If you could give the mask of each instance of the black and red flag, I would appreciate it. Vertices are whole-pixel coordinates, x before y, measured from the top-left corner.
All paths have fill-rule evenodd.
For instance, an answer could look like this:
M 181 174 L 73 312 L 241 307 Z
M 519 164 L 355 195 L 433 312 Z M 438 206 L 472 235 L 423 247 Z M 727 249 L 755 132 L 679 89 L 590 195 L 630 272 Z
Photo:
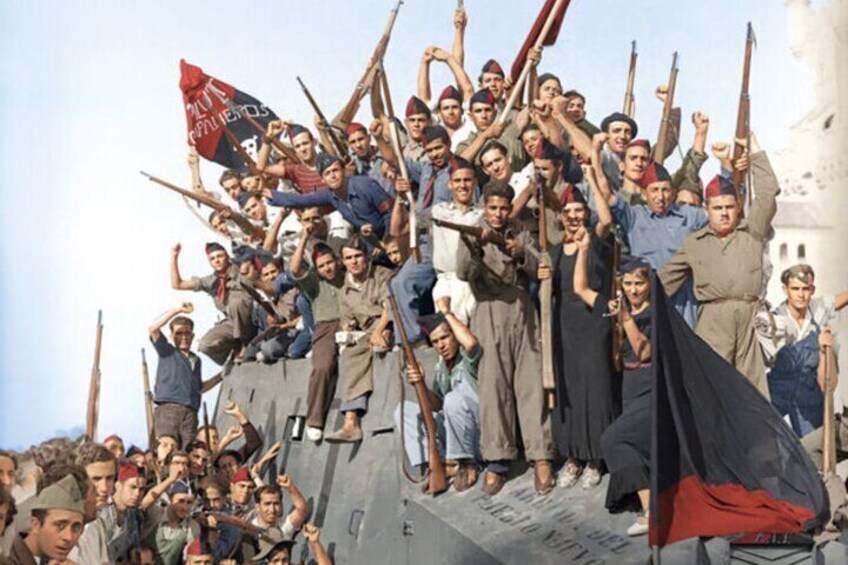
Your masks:
M 794 433 L 772 406 L 745 377 L 718 355 L 692 331 L 669 303 L 660 282 L 653 276 L 651 299 L 654 308 L 654 328 L 652 334 L 653 384 L 650 528 L 649 537 L 652 546 L 664 546 L 683 539 L 701 536 L 730 536 L 733 543 L 770 543 L 809 531 L 827 521 L 829 516 L 828 498 L 819 474 Z
M 553 22 L 544 39 L 542 45 L 545 46 L 550 46 L 555 44 L 567 10 L 570 0 L 546 0 L 519 52 L 511 68 L 511 78 L 514 85 L 517 81 L 526 62 L 528 52 L 537 42 L 543 32 L 547 21 L 555 8 L 556 12 L 553 16 Z
M 225 167 L 243 172 L 250 168 L 242 154 L 247 154 L 255 161 L 262 143 L 263 134 L 247 121 L 233 106 L 238 108 L 263 127 L 267 127 L 268 122 L 278 119 L 274 112 L 257 99 L 216 78 L 207 75 L 198 67 L 181 60 L 180 65 L 181 76 L 179 85 L 183 95 L 183 101 L 186 115 L 189 144 L 195 146 L 200 155 Z M 226 127 L 235 139 L 231 139 L 222 127 L 222 121 Z M 240 149 L 234 146 L 237 139 Z

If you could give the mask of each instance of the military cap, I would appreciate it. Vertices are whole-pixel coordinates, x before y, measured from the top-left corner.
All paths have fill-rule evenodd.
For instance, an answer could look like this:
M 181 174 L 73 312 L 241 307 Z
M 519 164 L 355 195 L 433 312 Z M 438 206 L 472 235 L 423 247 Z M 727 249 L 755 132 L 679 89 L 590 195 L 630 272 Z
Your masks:
M 36 498 L 30 510 L 65 510 L 85 515 L 85 507 L 84 498 L 79 488 L 77 481 L 73 475 L 67 475 L 63 479 L 44 489 Z

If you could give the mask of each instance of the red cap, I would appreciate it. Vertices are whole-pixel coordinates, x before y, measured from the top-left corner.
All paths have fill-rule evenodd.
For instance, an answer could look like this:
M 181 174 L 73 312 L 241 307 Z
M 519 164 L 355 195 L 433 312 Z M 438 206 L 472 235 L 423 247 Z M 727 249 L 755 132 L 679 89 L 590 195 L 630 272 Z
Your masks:
M 118 475 L 118 480 L 120 483 L 133 478 L 137 478 L 141 476 L 139 468 L 135 465 L 130 463 L 122 463 L 119 470 Z
M 671 182 L 671 177 L 666 169 L 662 165 L 655 162 L 651 162 L 643 174 L 643 175 L 639 182 L 640 187 L 646 188 L 651 184 L 658 182 L 666 181 Z
M 710 182 L 707 186 L 704 195 L 705 199 L 709 199 L 714 197 L 728 195 L 736 197 L 737 195 L 735 188 L 730 180 L 717 175 Z
M 462 102 L 462 96 L 460 92 L 457 88 L 452 85 L 448 85 L 442 92 L 439 97 L 438 102 L 440 103 L 447 99 L 453 99 L 457 101 L 461 104 Z
M 651 150 L 651 144 L 649 140 L 645 139 L 635 139 L 628 143 L 626 149 L 634 147 L 644 147 L 649 153 Z
M 367 135 L 367 128 L 362 124 L 357 122 L 353 122 L 348 125 L 345 132 L 348 137 L 357 131 L 364 131 Z
M 505 74 L 503 69 L 495 59 L 491 59 L 486 62 L 482 68 L 482 73 L 490 73 L 499 75 L 504 78 Z
M 230 480 L 231 484 L 235 484 L 239 482 L 252 482 L 248 469 L 245 467 L 239 467 L 233 476 Z
M 120 437 L 115 434 L 112 434 L 105 438 L 102 442 L 104 444 L 114 441 L 118 441 L 122 443 L 123 443 L 123 441 Z
M 187 546 L 186 551 L 186 556 L 195 556 L 208 555 L 211 553 L 208 551 L 203 551 L 200 537 L 197 537 Z
M 431 112 L 429 108 L 422 100 L 415 96 L 412 96 L 408 101 L 405 112 L 405 116 L 408 118 L 414 115 L 425 114 L 428 120 L 431 116 Z
M 569 204 L 578 203 L 586 205 L 586 201 L 583 193 L 572 184 L 568 182 L 564 191 L 560 199 L 560 204 L 564 209 Z

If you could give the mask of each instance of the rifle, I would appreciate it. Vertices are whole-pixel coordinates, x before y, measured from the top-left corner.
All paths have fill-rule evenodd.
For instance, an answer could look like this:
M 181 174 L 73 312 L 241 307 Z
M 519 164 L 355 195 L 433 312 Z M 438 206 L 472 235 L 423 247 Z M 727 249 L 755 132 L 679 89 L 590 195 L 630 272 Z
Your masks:
M 622 338 L 621 328 L 622 326 L 622 313 L 621 309 L 622 305 L 615 319 L 612 320 L 612 359 L 613 367 L 616 372 L 620 372 L 622 368 L 621 352 Z M 614 237 L 612 272 L 612 289 L 618 296 L 619 288 L 617 279 L 620 262 L 620 244 L 618 239 Z
M 404 1 L 398 0 L 396 6 L 391 10 L 385 30 L 370 59 L 364 74 L 357 84 L 348 102 L 334 119 L 333 123 L 340 127 L 346 126 L 350 123 L 357 112 L 361 101 L 369 91 L 378 71 L 382 65 L 382 61 L 385 55 L 399 9 Z
M 414 385 L 421 412 L 423 417 L 428 438 L 429 474 L 428 493 L 434 496 L 448 489 L 444 465 L 438 450 L 436 434 L 436 425 L 426 386 L 422 379 Z M 400 337 L 407 367 L 419 367 L 413 350 L 409 343 L 396 299 L 391 289 L 391 284 L 386 284 L 387 294 L 394 320 L 395 326 Z
M 328 135 L 332 145 L 339 159 L 346 165 L 351 159 L 346 146 L 339 138 L 334 128 L 326 119 L 320 108 L 301 78 L 298 75 L 296 78 L 302 90 L 321 122 L 326 125 Z
M 656 144 L 654 148 L 653 161 L 661 165 L 667 156 L 667 145 L 671 120 L 671 116 L 674 100 L 678 70 L 677 64 L 678 60 L 678 53 L 674 51 L 668 86 L 668 90 L 663 108 L 662 119 Z
M 86 435 L 92 441 L 96 441 L 97 430 L 99 415 L 99 403 L 101 372 L 100 369 L 100 360 L 103 328 L 102 321 L 102 311 L 98 309 L 98 316 L 96 332 L 95 349 L 93 366 L 91 370 L 86 422 Z
M 256 164 L 243 148 L 239 140 L 227 126 L 224 117 L 219 113 L 214 111 L 214 106 L 211 99 L 205 91 L 203 95 L 208 106 L 208 110 L 212 115 L 214 120 L 217 120 L 221 127 L 223 132 L 233 146 L 239 156 L 248 167 L 252 174 L 262 177 L 261 173 Z
M 823 459 L 822 472 L 825 477 L 835 474 L 836 464 L 836 451 L 834 421 L 834 402 L 833 395 L 837 379 L 835 357 L 832 347 L 823 347 L 824 361 L 824 407 L 823 430 Z
M 234 102 L 229 101 L 231 110 L 237 113 L 249 123 L 256 131 L 262 135 L 264 140 L 272 145 L 277 149 L 290 161 L 294 163 L 301 163 L 300 159 L 293 150 L 293 149 L 287 146 L 278 139 L 273 137 L 266 136 L 266 129 L 246 112 L 242 106 L 238 106 Z
M 210 456 L 207 460 L 207 476 L 211 476 L 212 468 L 213 467 L 212 458 L 213 448 L 211 440 L 211 434 L 206 402 L 202 402 L 202 412 L 204 429 L 205 443 Z
M 750 104 L 749 85 L 752 51 L 756 40 L 752 25 L 749 21 L 747 25 L 747 32 L 741 91 L 738 109 L 735 135 L 735 139 L 745 139 L 750 141 Z M 741 185 L 745 175 L 745 171 L 737 171 L 734 167 L 733 176 L 733 185 L 740 208 L 742 204 L 739 197 Z M 732 161 L 734 165 L 743 154 L 745 148 L 735 141 Z M 751 182 L 748 182 L 746 194 L 746 201 L 750 206 L 751 194 Z
M 217 211 L 228 210 L 233 221 L 243 232 L 253 238 L 262 241 L 265 239 L 265 230 L 255 225 L 245 216 L 226 205 L 203 193 L 184 189 L 145 172 L 141 171 L 139 172 L 149 180 L 195 201 L 205 205 Z
M 536 64 L 528 61 L 526 62 L 518 79 L 513 86 L 508 100 L 503 109 L 497 118 L 497 123 L 504 123 L 510 111 L 515 104 L 524 87 L 528 77 L 531 66 Z M 542 48 L 545 40 L 553 25 L 555 18 L 565 0 L 557 0 L 550 12 L 542 30 L 536 41 L 534 48 L 538 49 Z
M 146 360 L 145 348 L 141 349 L 143 379 L 146 420 L 149 450 L 156 450 L 156 444 L 155 423 L 153 405 L 153 396 L 150 387 L 148 367 Z
M 552 278 L 540 281 L 539 293 L 541 326 L 542 382 L 546 393 L 547 405 L 549 409 L 554 409 L 556 401 L 556 388 L 553 361 L 552 318 Z M 544 192 L 546 180 L 537 172 L 536 177 L 537 193 L 536 198 L 539 209 L 539 218 L 538 222 L 539 232 L 540 265 L 551 266 L 551 261 L 548 251 L 546 210 Z
M 256 288 L 240 280 L 240 285 L 247 294 L 263 308 L 264 311 L 274 319 L 276 323 L 282 323 L 285 321 L 276 310 L 268 298 L 259 293 Z
M 196 518 L 200 516 L 213 517 L 216 521 L 229 524 L 239 528 L 258 540 L 260 539 L 273 544 L 277 543 L 279 540 L 273 538 L 267 534 L 267 529 L 256 526 L 249 522 L 233 516 L 221 513 L 213 512 L 199 512 L 194 517 Z
M 386 74 L 381 62 L 380 66 L 381 72 L 380 78 L 384 97 L 386 103 L 386 107 L 389 135 L 398 164 L 400 174 L 403 179 L 409 178 L 400 142 L 400 138 L 395 119 L 394 110 Z M 405 193 L 405 197 L 409 206 L 409 221 L 410 251 L 415 263 L 420 263 L 421 258 L 418 246 L 418 232 L 415 200 L 411 192 L 409 191 Z
M 479 241 L 482 239 L 484 228 L 480 226 L 476 226 L 461 224 L 435 218 L 432 218 L 432 222 L 437 226 L 456 231 L 474 238 Z M 500 246 L 504 246 L 506 242 L 506 238 L 501 233 L 489 230 L 489 241 L 494 244 Z
M 624 100 L 623 109 L 623 113 L 632 118 L 633 118 L 635 111 L 635 103 L 634 90 L 636 63 L 638 55 L 636 49 L 636 41 L 633 39 L 631 46 L 631 50 L 627 84 Z

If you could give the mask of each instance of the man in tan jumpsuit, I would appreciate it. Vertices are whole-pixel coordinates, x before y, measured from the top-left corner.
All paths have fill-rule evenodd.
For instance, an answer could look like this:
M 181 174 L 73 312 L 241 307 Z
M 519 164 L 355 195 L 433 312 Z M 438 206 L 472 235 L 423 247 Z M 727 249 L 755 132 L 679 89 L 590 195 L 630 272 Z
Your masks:
M 555 455 L 550 422 L 544 406 L 544 394 L 540 370 L 539 329 L 535 310 L 526 288 L 528 277 L 534 277 L 539 263 L 528 250 L 531 244 L 529 234 L 509 219 L 514 192 L 505 181 L 492 180 L 484 188 L 484 219 L 480 224 L 484 230 L 480 242 L 474 242 L 463 236 L 457 251 L 458 278 L 469 282 L 477 304 L 471 323 L 472 330 L 477 336 L 483 352 L 478 371 L 480 408 L 481 452 L 488 465 L 484 478 L 483 491 L 492 496 L 503 487 L 508 462 L 518 456 L 515 414 L 519 420 L 527 459 L 534 462 L 537 493 L 546 494 L 553 488 L 554 479 L 550 461 Z M 490 242 L 491 235 L 496 233 L 506 238 L 506 245 L 500 246 Z
M 776 210 L 776 197 L 780 191 L 777 179 L 764 152 L 760 151 L 752 135 L 752 154 L 750 159 L 756 196 L 745 218 L 740 220 L 735 190 L 730 180 L 717 176 L 707 187 L 704 198 L 709 225 L 689 235 L 676 255 L 671 258 L 658 273 L 669 297 L 678 291 L 689 276 L 693 276 L 695 296 L 702 305 L 695 332 L 749 380 L 765 397 L 769 397 L 763 356 L 755 334 L 754 318 L 762 302 L 760 295 L 763 287 L 763 254 Z

